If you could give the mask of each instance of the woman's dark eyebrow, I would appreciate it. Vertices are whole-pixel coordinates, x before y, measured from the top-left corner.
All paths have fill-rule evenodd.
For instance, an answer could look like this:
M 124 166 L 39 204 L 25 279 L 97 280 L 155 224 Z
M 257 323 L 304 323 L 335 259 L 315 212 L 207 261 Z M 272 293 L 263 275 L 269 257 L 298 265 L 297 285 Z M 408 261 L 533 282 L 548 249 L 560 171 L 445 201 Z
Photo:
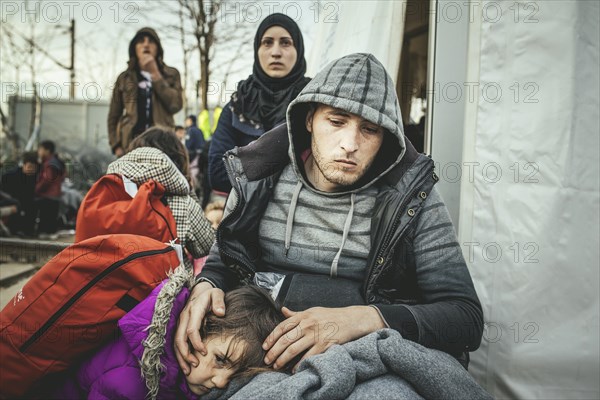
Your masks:
M 282 36 L 278 39 L 282 40 L 280 39 L 287 39 L 291 41 L 293 41 L 293 39 L 291 37 L 287 36 Z M 263 36 L 262 40 L 267 39 L 273 39 L 274 41 L 274 37 L 268 36 Z

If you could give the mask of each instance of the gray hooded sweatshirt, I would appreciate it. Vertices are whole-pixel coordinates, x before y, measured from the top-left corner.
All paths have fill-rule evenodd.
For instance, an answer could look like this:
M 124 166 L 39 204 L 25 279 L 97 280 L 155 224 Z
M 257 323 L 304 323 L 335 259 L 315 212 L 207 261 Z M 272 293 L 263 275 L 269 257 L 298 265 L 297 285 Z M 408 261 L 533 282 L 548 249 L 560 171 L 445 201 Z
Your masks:
M 370 54 L 356 54 L 332 62 L 311 81 L 288 108 L 289 155 L 292 162 L 283 171 L 260 224 L 259 237 L 263 258 L 269 265 L 284 272 L 319 274 L 349 279 L 359 282 L 364 278 L 368 255 L 370 250 L 371 218 L 378 190 L 373 184 L 401 160 L 405 149 L 403 129 L 400 110 L 392 80 L 378 60 Z M 310 146 L 310 136 L 305 127 L 306 114 L 311 103 L 320 103 L 344 110 L 385 128 L 386 145 L 391 142 L 396 146 L 396 153 L 387 157 L 382 151 L 376 156 L 377 174 L 371 173 L 351 187 L 339 192 L 323 192 L 312 186 L 306 177 L 302 153 Z
M 438 178 L 433 171 L 433 162 L 404 141 L 400 112 L 393 83 L 381 64 L 371 54 L 352 54 L 335 61 L 318 73 L 288 108 L 287 126 L 277 127 L 246 147 L 233 149 L 226 154 L 226 165 L 233 188 L 227 203 L 226 214 L 217 232 L 217 240 L 199 277 L 226 291 L 261 274 L 280 272 L 288 275 L 279 292 L 281 300 L 295 311 L 315 306 L 338 307 L 353 304 L 368 304 L 378 309 L 387 325 L 401 333 L 404 338 L 457 355 L 479 347 L 483 330 L 482 310 L 445 205 L 433 185 Z M 302 160 L 303 152 L 310 147 L 311 137 L 306 130 L 306 115 L 314 102 L 345 110 L 385 128 L 383 143 L 371 167 L 359 181 L 342 192 L 324 193 L 311 186 L 305 175 Z M 350 290 L 362 297 L 346 296 Z M 286 147 L 289 154 L 281 153 Z

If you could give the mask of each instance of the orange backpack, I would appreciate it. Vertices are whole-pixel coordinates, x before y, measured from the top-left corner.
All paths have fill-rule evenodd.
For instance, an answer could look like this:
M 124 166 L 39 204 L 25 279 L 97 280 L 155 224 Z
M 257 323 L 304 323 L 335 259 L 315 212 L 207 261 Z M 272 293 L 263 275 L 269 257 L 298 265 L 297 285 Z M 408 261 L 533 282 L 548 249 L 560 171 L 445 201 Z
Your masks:
M 29 397 L 39 395 L 41 389 L 54 376 L 49 374 L 63 371 L 115 337 L 118 331 L 117 321 L 147 295 L 167 277 L 167 273 L 179 266 L 180 260 L 175 247 L 146 237 L 133 235 L 106 235 L 92 238 L 66 248 L 41 268 L 9 302 L 0 313 L 0 398 Z
M 126 192 L 123 180 L 120 175 L 110 174 L 104 176 L 93 185 L 86 195 L 78 211 L 76 226 L 75 243 L 95 236 L 113 233 L 118 234 L 132 234 L 146 236 L 164 242 L 176 239 L 176 223 L 170 210 L 166 204 L 162 202 L 165 189 L 160 183 L 154 180 L 150 180 L 139 186 L 137 193 L 133 198 Z

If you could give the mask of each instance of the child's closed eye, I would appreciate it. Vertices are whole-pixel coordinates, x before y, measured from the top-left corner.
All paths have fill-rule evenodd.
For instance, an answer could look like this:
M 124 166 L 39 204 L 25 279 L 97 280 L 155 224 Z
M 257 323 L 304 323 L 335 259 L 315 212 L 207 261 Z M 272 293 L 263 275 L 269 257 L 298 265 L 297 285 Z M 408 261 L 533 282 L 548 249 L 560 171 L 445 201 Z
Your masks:
M 215 357 L 216 364 L 220 367 L 226 368 L 230 366 L 231 365 L 231 361 L 225 356 L 221 354 L 216 354 Z

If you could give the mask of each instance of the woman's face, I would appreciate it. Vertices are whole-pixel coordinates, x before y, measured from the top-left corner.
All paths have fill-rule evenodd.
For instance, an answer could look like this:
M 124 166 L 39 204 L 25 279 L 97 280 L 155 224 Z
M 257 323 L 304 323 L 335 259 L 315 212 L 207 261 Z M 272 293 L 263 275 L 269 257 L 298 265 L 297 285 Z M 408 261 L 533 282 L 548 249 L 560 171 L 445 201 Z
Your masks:
M 135 50 L 137 59 L 140 60 L 147 54 L 151 55 L 154 58 L 156 58 L 158 50 L 158 47 L 155 41 L 147 35 L 142 35 L 137 41 L 135 45 Z
M 258 50 L 258 56 L 260 65 L 263 71 L 269 76 L 273 78 L 282 78 L 288 75 L 295 65 L 297 58 L 297 52 L 291 36 L 286 29 L 279 26 L 273 26 L 266 30 L 261 40 L 260 46 Z

